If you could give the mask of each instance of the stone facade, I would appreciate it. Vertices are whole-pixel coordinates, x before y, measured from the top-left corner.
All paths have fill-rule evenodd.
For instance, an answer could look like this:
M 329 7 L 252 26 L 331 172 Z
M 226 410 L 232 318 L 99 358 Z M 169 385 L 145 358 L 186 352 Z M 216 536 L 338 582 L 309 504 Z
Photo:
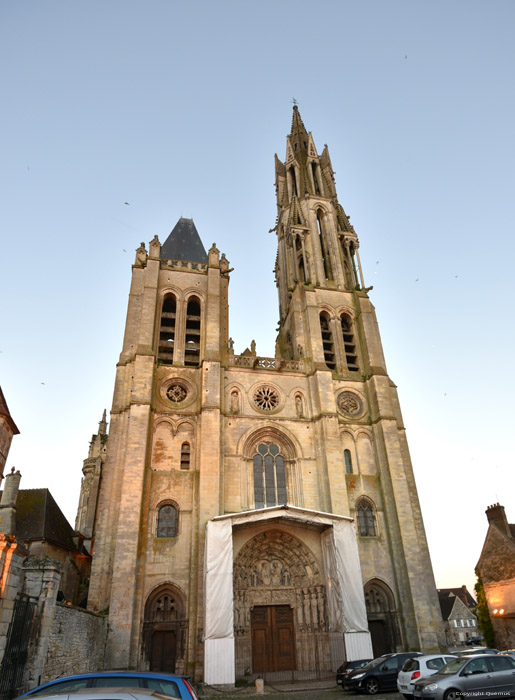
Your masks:
M 495 635 L 495 643 L 499 649 L 515 649 L 515 525 L 508 523 L 504 507 L 498 503 L 488 507 L 486 513 L 489 525 L 480 558 L 476 566 L 476 571 L 482 582 Z
M 281 633 L 289 640 L 288 672 L 301 668 L 314 645 L 329 649 L 322 667 L 328 671 L 345 656 L 372 651 L 367 631 L 349 622 L 367 614 L 375 653 L 407 649 L 433 651 L 445 644 L 440 612 L 397 392 L 387 372 L 377 322 L 359 260 L 357 236 L 337 198 L 328 150 L 319 155 L 295 108 L 284 164 L 276 158 L 277 226 L 278 251 L 276 268 L 280 321 L 275 357 L 261 357 L 254 344 L 239 356 L 229 335 L 228 301 L 229 263 L 214 243 L 206 255 L 192 220 L 181 219 L 163 247 L 157 238 L 138 248 L 133 269 L 123 348 L 118 362 L 109 434 L 95 509 L 91 505 L 91 481 L 84 481 L 78 522 L 88 521 L 83 513 L 95 511 L 93 560 L 88 605 L 92 611 L 108 611 L 110 631 L 106 653 L 106 666 L 117 668 L 165 668 L 204 677 L 207 643 L 217 658 L 231 657 L 227 675 L 278 670 L 273 650 Z M 255 518 L 232 528 L 231 630 L 210 636 L 204 630 L 214 611 L 206 609 L 206 526 L 216 517 L 249 512 Z M 328 614 L 334 590 L 351 570 L 332 575 L 337 556 L 324 554 L 323 538 L 343 519 L 356 521 L 355 543 L 360 582 L 353 592 L 357 617 L 352 618 L 350 603 L 340 616 Z M 338 660 L 333 653 L 335 635 L 342 640 L 347 639 Z M 271 651 L 265 659 L 258 651 L 260 638 Z M 267 509 L 284 506 L 273 518 Z M 302 517 L 292 516 L 289 506 L 300 510 Z

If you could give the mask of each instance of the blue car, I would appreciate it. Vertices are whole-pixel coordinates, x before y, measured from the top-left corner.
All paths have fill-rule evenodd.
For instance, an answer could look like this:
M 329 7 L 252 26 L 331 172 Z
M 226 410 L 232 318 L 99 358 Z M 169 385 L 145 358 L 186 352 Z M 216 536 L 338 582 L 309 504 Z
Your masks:
M 62 693 L 71 693 L 82 690 L 100 688 L 119 688 L 145 689 L 158 692 L 164 695 L 182 700 L 198 700 L 197 696 L 190 681 L 185 677 L 161 673 L 138 671 L 117 671 L 109 672 L 88 673 L 72 676 L 63 677 L 37 687 L 19 697 L 24 697 Z

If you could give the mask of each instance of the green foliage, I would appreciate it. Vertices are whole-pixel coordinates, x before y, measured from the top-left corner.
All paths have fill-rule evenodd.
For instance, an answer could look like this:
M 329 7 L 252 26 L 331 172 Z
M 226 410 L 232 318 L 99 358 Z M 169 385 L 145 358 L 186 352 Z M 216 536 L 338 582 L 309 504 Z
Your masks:
M 474 587 L 477 600 L 477 606 L 475 610 L 477 617 L 479 630 L 483 636 L 486 646 L 491 647 L 495 647 L 495 635 L 491 620 L 490 619 L 488 607 L 483 585 L 480 577 L 477 573 L 477 581 Z

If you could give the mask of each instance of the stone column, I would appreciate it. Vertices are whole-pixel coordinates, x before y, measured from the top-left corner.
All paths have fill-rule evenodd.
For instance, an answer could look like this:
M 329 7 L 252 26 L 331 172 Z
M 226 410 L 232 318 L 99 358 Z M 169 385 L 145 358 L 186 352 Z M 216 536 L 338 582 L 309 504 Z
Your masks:
M 14 602 L 21 589 L 22 583 L 22 568 L 23 562 L 28 553 L 16 540 L 14 536 L 10 535 L 0 534 L 0 663 L 4 655 L 9 627 L 12 619 L 14 607 Z
M 44 674 L 45 665 L 48 648 L 49 635 L 54 617 L 56 600 L 62 576 L 62 568 L 58 562 L 48 557 L 29 557 L 23 567 L 25 576 L 24 593 L 38 599 L 36 619 L 38 628 L 33 628 L 33 637 L 29 646 L 28 659 L 25 667 L 23 679 L 23 687 L 28 688 L 36 686 Z

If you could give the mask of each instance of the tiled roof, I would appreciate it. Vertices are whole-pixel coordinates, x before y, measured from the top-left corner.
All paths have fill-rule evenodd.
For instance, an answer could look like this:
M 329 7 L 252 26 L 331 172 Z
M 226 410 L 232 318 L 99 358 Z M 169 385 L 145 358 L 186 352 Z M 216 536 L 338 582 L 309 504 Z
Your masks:
M 26 541 L 39 540 L 43 539 L 71 550 L 76 549 L 73 539 L 74 531 L 50 493 L 49 489 L 21 489 L 18 493 L 16 503 L 16 537 Z
M 179 260 L 207 264 L 208 262 L 208 257 L 192 218 L 188 219 L 181 217 L 164 243 L 161 248 L 161 259 L 170 260 Z

